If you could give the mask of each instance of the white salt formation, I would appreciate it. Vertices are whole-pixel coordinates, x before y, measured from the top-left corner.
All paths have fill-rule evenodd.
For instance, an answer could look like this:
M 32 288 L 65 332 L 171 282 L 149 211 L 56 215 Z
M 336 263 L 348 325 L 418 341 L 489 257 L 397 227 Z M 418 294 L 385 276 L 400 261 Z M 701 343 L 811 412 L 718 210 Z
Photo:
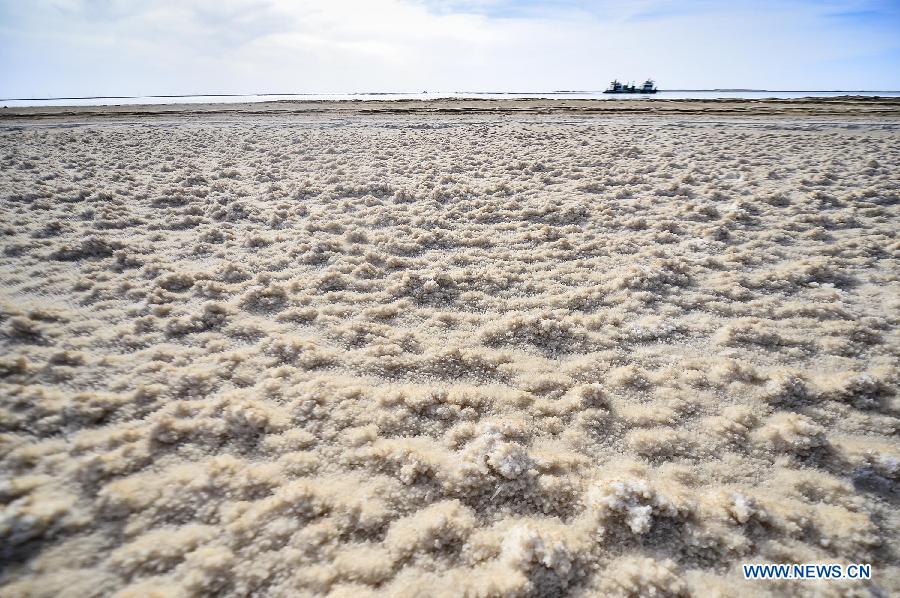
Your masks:
M 0 596 L 370 596 L 672 596 L 900 593 L 898 385 L 900 299 L 900 136 L 896 106 L 851 109 L 841 103 L 646 104 L 659 114 L 592 115 L 588 109 L 536 114 L 539 103 L 492 104 L 478 114 L 448 101 L 417 108 L 322 104 L 287 115 L 290 104 L 247 112 L 106 112 L 0 112 L 0 355 Z M 825 584 L 744 581 L 739 564 L 746 562 L 872 562 L 874 580 Z

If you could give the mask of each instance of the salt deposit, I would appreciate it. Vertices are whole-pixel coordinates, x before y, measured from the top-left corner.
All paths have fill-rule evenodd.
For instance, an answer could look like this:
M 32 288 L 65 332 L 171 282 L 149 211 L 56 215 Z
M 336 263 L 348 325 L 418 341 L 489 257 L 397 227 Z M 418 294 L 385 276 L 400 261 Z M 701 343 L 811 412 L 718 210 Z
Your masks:
M 4 111 L 0 115 L 0 280 L 0 596 L 353 595 L 746 595 L 900 591 L 897 402 L 900 302 L 900 138 L 894 105 L 853 108 L 841 103 L 649 104 L 645 112 L 616 107 L 555 109 L 540 101 L 490 104 L 375 105 L 208 109 Z M 817 585 L 745 581 L 741 562 L 872 562 L 874 580 Z

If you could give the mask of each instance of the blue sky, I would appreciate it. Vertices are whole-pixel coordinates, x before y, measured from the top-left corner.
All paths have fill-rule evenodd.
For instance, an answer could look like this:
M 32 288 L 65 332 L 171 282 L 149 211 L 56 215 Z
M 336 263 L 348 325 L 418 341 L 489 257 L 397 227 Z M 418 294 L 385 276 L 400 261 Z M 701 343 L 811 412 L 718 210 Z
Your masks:
M 714 0 L 557 0 L 71 0 L 0 0 L 0 97 L 14 97 L 215 93 L 402 91 L 530 91 L 602 89 L 612 77 L 638 80 L 653 75 L 662 88 L 900 89 L 900 0 Z

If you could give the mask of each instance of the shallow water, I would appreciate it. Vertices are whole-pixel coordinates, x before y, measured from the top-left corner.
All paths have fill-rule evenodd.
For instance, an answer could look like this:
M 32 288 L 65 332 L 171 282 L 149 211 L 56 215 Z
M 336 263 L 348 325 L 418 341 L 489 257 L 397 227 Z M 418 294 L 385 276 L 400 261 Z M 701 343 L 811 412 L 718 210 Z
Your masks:
M 533 98 L 544 99 L 649 99 L 755 99 L 778 98 L 782 99 L 812 97 L 835 97 L 847 95 L 874 97 L 900 97 L 900 91 L 868 91 L 836 90 L 832 91 L 704 90 L 670 90 L 651 95 L 643 94 L 605 94 L 601 91 L 508 92 L 430 92 L 408 93 L 351 93 L 337 94 L 333 93 L 224 95 L 181 95 L 117 97 L 37 98 L 11 99 L 0 99 L 2 107 L 121 105 L 153 104 L 236 103 L 293 100 L 367 101 L 372 100 L 408 100 L 412 99 L 429 100 L 444 98 L 521 99 Z

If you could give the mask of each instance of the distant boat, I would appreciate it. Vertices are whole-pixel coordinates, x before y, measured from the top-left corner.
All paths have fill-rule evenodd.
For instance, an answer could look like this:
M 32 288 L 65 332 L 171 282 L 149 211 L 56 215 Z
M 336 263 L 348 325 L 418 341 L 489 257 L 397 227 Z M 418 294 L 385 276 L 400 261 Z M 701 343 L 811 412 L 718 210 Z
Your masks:
M 634 84 L 626 85 L 614 79 L 603 93 L 614 94 L 654 94 L 658 91 L 653 80 L 648 78 L 641 87 L 636 87 Z

